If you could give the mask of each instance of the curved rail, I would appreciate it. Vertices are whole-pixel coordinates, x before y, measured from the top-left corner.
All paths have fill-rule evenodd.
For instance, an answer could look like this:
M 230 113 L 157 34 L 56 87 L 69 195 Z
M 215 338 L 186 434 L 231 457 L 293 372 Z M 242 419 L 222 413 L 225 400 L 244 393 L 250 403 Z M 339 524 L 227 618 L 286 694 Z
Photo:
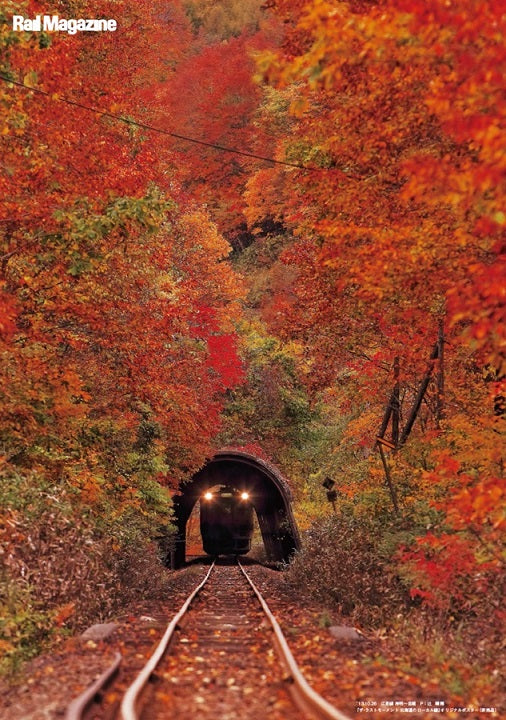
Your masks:
M 215 562 L 213 562 L 203 581 L 194 590 L 187 599 L 179 611 L 168 625 L 164 634 L 153 654 L 135 680 L 126 692 L 121 705 L 120 712 L 120 718 L 123 720 L 138 720 L 138 716 L 135 708 L 135 705 L 141 692 L 152 674 L 166 650 L 170 640 L 177 625 L 188 609 L 192 601 L 206 583 L 214 567 Z
M 301 672 L 290 649 L 279 625 L 260 592 L 246 572 L 238 560 L 238 565 L 255 594 L 271 624 L 273 629 L 277 648 L 290 674 L 293 683 L 291 689 L 295 700 L 302 710 L 319 720 L 350 720 L 350 718 L 338 710 L 317 693 L 308 683 Z
M 318 694 L 307 682 L 299 668 L 278 623 L 261 594 L 239 561 L 237 561 L 238 566 L 257 598 L 274 631 L 274 643 L 288 672 L 291 683 L 289 689 L 296 704 L 306 714 L 315 720 L 351 720 L 348 716 L 338 710 Z M 121 704 L 119 715 L 120 720 L 140 720 L 136 708 L 140 695 L 148 682 L 166 651 L 175 630 L 196 596 L 207 582 L 216 563 L 214 561 L 205 577 L 191 593 L 168 625 L 163 636 L 146 664 L 126 691 Z M 121 661 L 121 656 L 118 652 L 114 663 L 83 693 L 70 704 L 64 720 L 80 720 L 94 699 L 117 670 Z
M 80 695 L 71 702 L 67 709 L 65 716 L 65 720 L 80 720 L 85 712 L 94 700 L 98 693 L 103 689 L 118 670 L 122 659 L 121 654 L 117 652 L 113 663 L 98 677 L 96 681 L 92 684 Z

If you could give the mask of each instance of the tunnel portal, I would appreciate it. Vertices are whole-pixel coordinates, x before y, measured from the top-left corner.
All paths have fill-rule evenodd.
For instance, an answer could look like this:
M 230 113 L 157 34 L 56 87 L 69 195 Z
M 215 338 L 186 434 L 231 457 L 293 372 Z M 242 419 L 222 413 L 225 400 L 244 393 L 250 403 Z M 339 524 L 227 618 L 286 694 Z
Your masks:
M 275 562 L 287 562 L 300 544 L 299 536 L 291 506 L 292 496 L 287 482 L 273 466 L 257 457 L 241 451 L 229 450 L 221 450 L 211 459 L 187 482 L 181 485 L 179 492 L 173 499 L 177 535 L 174 549 L 171 553 L 171 567 L 176 568 L 181 567 L 186 562 L 186 526 L 195 504 L 208 489 L 218 485 L 247 488 L 255 511 L 268 559 Z

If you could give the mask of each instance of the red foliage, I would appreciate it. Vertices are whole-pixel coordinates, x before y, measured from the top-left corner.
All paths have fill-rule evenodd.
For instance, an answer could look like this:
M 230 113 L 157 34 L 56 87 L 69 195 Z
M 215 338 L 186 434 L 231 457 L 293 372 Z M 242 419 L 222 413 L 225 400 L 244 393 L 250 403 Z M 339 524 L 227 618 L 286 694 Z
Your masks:
M 218 429 L 224 391 L 242 378 L 232 325 L 241 286 L 226 260 L 229 249 L 204 212 L 177 210 L 173 200 L 182 198 L 175 173 L 167 172 L 168 149 L 140 130 L 67 103 L 65 99 L 142 120 L 157 118 L 162 108 L 144 107 L 137 88 L 158 86 L 160 56 L 181 53 L 185 17 L 177 3 L 169 10 L 154 0 L 135 4 L 107 0 L 78 2 L 81 17 L 105 16 L 118 18 L 118 32 L 70 35 L 54 33 L 47 47 L 36 33 L 3 38 L 5 67 L 15 79 L 44 92 L 31 92 L 1 83 L 0 99 L 7 110 L 1 125 L 3 167 L 0 173 L 2 264 L 0 303 L 5 362 L 0 374 L 3 425 L 8 457 L 37 454 L 39 446 L 73 448 L 67 468 L 44 459 L 48 472 L 73 478 L 84 494 L 98 487 L 89 475 L 104 472 L 94 450 L 79 447 L 104 429 L 137 445 L 139 429 L 148 416 L 157 426 L 155 447 L 168 458 L 175 478 L 202 462 Z M 200 318 L 198 334 L 194 332 L 194 320 L 206 305 L 210 316 Z M 23 10 L 28 17 L 41 10 L 33 3 L 26 3 Z M 138 22 L 149 23 L 157 32 L 139 32 Z M 82 468 L 81 453 L 89 453 L 86 472 Z
M 497 574 L 497 568 L 491 563 L 482 563 L 477 567 L 475 553 L 467 538 L 461 538 L 452 534 L 442 534 L 438 536 L 429 533 L 424 537 L 417 540 L 417 549 L 400 552 L 399 560 L 410 569 L 414 585 L 410 592 L 412 598 L 420 597 L 431 607 L 444 612 L 469 611 L 491 587 Z
M 158 125 L 176 133 L 222 147 L 235 148 L 241 151 L 268 154 L 264 132 L 252 124 L 260 99 L 260 89 L 252 80 L 254 65 L 250 54 L 265 47 L 266 41 L 262 34 L 251 37 L 245 34 L 214 45 L 208 45 L 196 50 L 190 45 L 178 59 L 177 72 L 161 80 L 149 99 L 149 109 L 157 120 Z M 245 223 L 243 215 L 245 205 L 242 195 L 251 161 L 234 154 L 211 147 L 175 140 L 170 143 L 184 161 L 176 160 L 177 172 L 185 189 L 191 196 L 211 209 L 214 219 L 232 241 Z

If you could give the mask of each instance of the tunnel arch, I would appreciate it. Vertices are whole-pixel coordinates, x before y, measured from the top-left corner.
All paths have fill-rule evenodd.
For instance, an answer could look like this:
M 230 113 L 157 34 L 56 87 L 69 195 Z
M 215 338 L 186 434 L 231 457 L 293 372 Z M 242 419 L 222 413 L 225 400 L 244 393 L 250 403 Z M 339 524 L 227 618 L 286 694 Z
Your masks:
M 258 521 L 268 559 L 277 562 L 287 562 L 300 545 L 299 535 L 292 509 L 292 495 L 287 481 L 275 467 L 258 457 L 243 451 L 226 449 L 218 452 L 188 481 L 182 484 L 173 499 L 175 522 L 177 530 L 175 546 L 171 553 L 170 563 L 173 568 L 181 567 L 186 562 L 186 528 L 188 520 L 197 501 L 208 488 L 218 485 L 232 485 L 236 487 L 247 487 Z

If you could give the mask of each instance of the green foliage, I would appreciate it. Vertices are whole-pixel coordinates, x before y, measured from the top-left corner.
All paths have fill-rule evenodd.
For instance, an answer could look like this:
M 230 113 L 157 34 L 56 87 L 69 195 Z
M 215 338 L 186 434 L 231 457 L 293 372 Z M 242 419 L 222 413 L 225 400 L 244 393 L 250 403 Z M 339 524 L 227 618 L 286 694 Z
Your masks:
M 31 587 L 24 587 L 15 582 L 3 571 L 0 575 L 0 674 L 15 672 L 23 662 L 38 654 L 47 644 L 55 634 L 54 613 L 37 607 Z
M 0 646 L 6 652 L 1 671 L 8 672 L 15 670 L 21 662 L 35 655 L 63 631 L 80 629 L 90 623 L 107 619 L 135 600 L 165 593 L 166 589 L 158 542 L 161 536 L 169 545 L 172 530 L 169 521 L 170 503 L 167 491 L 150 478 L 140 479 L 134 492 L 126 482 L 87 484 L 78 496 L 74 482 L 53 484 L 39 472 L 25 472 L 5 468 L 0 474 L 0 503 L 4 509 L 0 524 L 3 570 L 0 580 Z M 82 500 L 88 496 L 90 501 L 88 507 Z
M 184 0 L 184 6 L 195 32 L 200 34 L 206 41 L 215 43 L 240 35 L 244 32 L 251 32 L 255 31 L 261 16 L 261 10 L 262 0 L 221 0 L 217 2 L 213 0 Z
M 266 334 L 260 323 L 244 323 L 240 328 L 242 340 L 242 357 L 248 368 L 246 383 L 229 393 L 229 400 L 223 414 L 224 430 L 221 437 L 224 444 L 232 443 L 242 445 L 257 441 L 261 443 L 266 451 L 277 457 L 281 448 L 299 448 L 311 432 L 310 425 L 314 413 L 310 405 L 306 390 L 298 378 L 295 368 L 295 360 L 289 347 L 285 346 L 278 340 Z

